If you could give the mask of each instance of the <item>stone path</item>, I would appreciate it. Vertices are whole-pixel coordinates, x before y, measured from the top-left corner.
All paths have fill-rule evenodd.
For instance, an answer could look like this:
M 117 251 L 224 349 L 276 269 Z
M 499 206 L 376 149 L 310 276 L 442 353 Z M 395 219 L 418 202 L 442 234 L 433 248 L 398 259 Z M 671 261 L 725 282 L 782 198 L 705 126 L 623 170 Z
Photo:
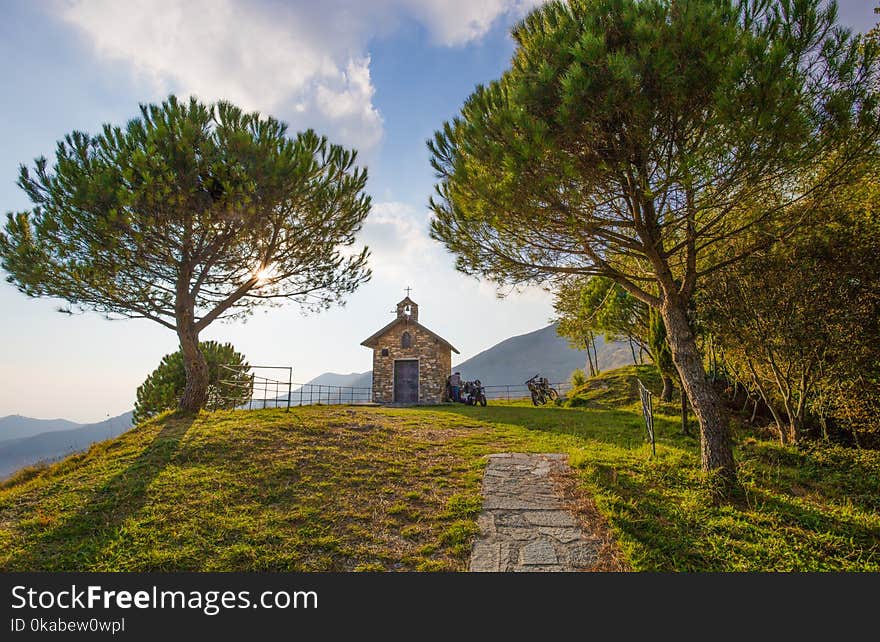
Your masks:
M 552 480 L 552 475 L 563 473 L 569 470 L 566 454 L 535 454 L 505 453 L 490 455 L 483 482 L 483 509 L 478 519 L 480 533 L 472 550 L 469 570 L 473 572 L 536 571 L 578 571 L 591 568 L 598 561 L 600 540 L 584 531 L 571 513 L 566 510 Z

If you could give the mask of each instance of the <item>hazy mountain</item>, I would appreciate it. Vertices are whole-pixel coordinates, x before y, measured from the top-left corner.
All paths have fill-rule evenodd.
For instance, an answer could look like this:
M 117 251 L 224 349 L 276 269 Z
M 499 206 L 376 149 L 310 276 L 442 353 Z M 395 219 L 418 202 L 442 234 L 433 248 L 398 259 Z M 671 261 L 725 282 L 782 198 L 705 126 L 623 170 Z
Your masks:
M 46 432 L 67 430 L 80 427 L 84 425 L 63 419 L 38 419 L 16 415 L 11 415 L 0 418 L 0 442 L 12 439 L 19 439 Z
M 455 366 L 453 370 L 461 372 L 462 377 L 467 380 L 480 379 L 484 385 L 518 385 L 537 373 L 547 377 L 553 382 L 567 381 L 576 368 L 586 368 L 586 351 L 571 348 L 567 341 L 556 333 L 556 324 L 551 324 L 539 330 L 507 339 Z M 606 370 L 632 364 L 632 357 L 628 342 L 613 342 L 606 344 L 600 336 L 597 340 L 597 351 L 600 370 Z M 372 372 L 344 374 L 325 373 L 307 383 L 337 386 L 371 387 Z
M 483 384 L 489 386 L 515 384 L 521 384 L 534 375 L 539 373 L 553 382 L 566 382 L 576 368 L 584 369 L 586 365 L 586 351 L 572 349 L 567 340 L 557 335 L 555 323 L 538 330 L 507 339 L 455 366 L 452 370 L 460 372 L 464 380 L 480 379 Z M 601 371 L 632 364 L 632 357 L 628 342 L 606 343 L 601 337 L 596 340 L 599 367 Z
M 348 387 L 371 387 L 372 383 L 372 371 L 362 373 L 356 373 L 342 374 L 329 372 L 320 375 L 306 383 L 314 385 L 324 385 Z
M 75 427 L 41 433 L 27 437 L 0 441 L 0 478 L 6 477 L 20 468 L 42 461 L 51 461 L 88 448 L 91 444 L 117 436 L 131 427 L 132 411 L 98 423 L 82 425 L 74 424 Z M 51 420 L 72 424 L 63 420 Z

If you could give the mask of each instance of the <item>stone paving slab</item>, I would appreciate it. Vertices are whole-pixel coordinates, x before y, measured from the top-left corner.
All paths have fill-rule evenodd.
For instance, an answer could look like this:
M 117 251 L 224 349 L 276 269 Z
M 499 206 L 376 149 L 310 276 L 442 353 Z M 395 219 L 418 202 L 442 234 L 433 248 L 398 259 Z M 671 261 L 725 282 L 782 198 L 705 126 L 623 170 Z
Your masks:
M 477 523 L 481 531 L 473 546 L 469 569 L 473 572 L 551 572 L 580 571 L 591 567 L 598 561 L 600 541 L 585 531 L 571 513 L 567 511 L 552 481 L 552 475 L 569 472 L 566 455 L 557 453 L 534 454 L 516 453 L 490 454 L 483 481 L 483 507 Z

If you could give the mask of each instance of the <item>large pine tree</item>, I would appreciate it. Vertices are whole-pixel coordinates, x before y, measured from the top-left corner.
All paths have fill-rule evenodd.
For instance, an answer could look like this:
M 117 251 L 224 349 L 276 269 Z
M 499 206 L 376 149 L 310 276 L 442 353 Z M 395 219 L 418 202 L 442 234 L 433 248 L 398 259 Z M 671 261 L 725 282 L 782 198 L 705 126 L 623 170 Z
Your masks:
M 432 234 L 457 256 L 457 269 L 505 283 L 545 282 L 563 275 L 599 275 L 609 277 L 662 314 L 675 365 L 701 424 L 702 469 L 720 476 L 719 489 L 729 488 L 736 478 L 728 425 L 719 400 L 707 379 L 687 313 L 699 281 L 721 266 L 739 259 L 798 221 L 797 205 L 806 193 L 817 196 L 828 189 L 877 138 L 877 111 L 871 88 L 877 69 L 877 48 L 872 42 L 862 46 L 836 25 L 836 6 L 819 0 L 572 0 L 548 3 L 531 14 L 512 31 L 517 47 L 510 67 L 499 80 L 478 88 L 466 101 L 459 117 L 446 124 L 429 143 L 438 180 Z
M 371 206 L 365 193 L 366 171 L 355 166 L 356 153 L 330 143 L 310 130 L 289 138 L 285 123 L 220 102 L 209 106 L 192 99 L 183 102 L 172 96 L 163 104 L 141 106 L 141 115 L 122 127 L 107 125 L 96 136 L 74 131 L 58 144 L 53 167 L 45 158 L 37 159 L 33 168 L 22 166 L 18 183 L 34 205 L 29 211 L 10 214 L 0 241 L 0 258 L 11 282 L 27 295 L 65 298 L 74 307 L 99 311 L 111 318 L 147 318 L 178 333 L 187 383 L 179 406 L 190 413 L 205 406 L 208 388 L 208 367 L 199 349 L 199 333 L 215 320 L 246 315 L 257 305 L 288 298 L 308 309 L 321 309 L 339 301 L 369 277 L 367 250 L 348 251 Z

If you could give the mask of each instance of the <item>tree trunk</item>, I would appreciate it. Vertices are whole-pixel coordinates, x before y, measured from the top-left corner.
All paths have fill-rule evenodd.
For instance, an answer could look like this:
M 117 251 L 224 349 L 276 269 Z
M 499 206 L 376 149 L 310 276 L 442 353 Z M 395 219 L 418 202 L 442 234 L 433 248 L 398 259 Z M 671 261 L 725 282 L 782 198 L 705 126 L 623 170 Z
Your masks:
M 585 347 L 587 355 L 587 363 L 589 371 L 591 377 L 597 376 L 599 374 L 598 367 L 598 358 L 596 354 L 595 341 L 595 336 L 592 332 L 588 332 L 584 339 Z M 594 361 L 594 356 L 595 358 L 595 364 Z
M 660 396 L 661 401 L 668 403 L 672 401 L 673 389 L 673 383 L 672 378 L 664 374 L 661 377 L 663 387 Z
M 696 344 L 695 337 L 688 320 L 684 302 L 666 299 L 661 310 L 674 363 L 679 373 L 686 394 L 700 423 L 701 451 L 701 462 L 704 473 L 715 473 L 721 482 L 717 490 L 720 495 L 727 493 L 736 482 L 736 473 L 728 424 L 722 410 L 720 401 L 713 387 L 708 381 Z
M 759 386 L 759 393 L 761 398 L 772 415 L 779 437 L 781 445 L 787 445 L 788 441 L 788 434 L 785 423 L 783 421 L 781 412 L 777 409 L 772 399 L 763 387 Z
M 207 401 L 209 380 L 207 363 L 199 348 L 198 341 L 198 333 L 191 327 L 178 329 L 178 335 L 182 352 L 186 379 L 184 392 L 180 400 L 179 407 L 182 411 L 189 413 L 196 413 L 204 407 Z
M 714 338 L 711 334 L 709 337 L 710 355 L 711 379 L 712 383 L 716 382 L 717 374 L 717 364 L 715 352 Z
M 190 282 L 192 278 L 192 268 L 186 262 L 181 268 L 176 287 L 175 308 L 176 327 L 182 354 L 186 379 L 184 391 L 179 403 L 179 410 L 189 414 L 195 414 L 206 406 L 208 394 L 209 375 L 207 363 L 199 348 L 199 333 L 196 328 L 195 309 L 195 302 L 190 289 Z M 188 245 L 189 241 L 185 238 L 184 245 Z
M 688 399 L 682 384 L 681 389 L 681 423 L 683 435 L 690 436 L 688 416 Z
M 750 358 L 748 358 L 747 362 L 752 378 L 753 384 L 758 392 L 759 399 L 763 401 L 770 412 L 776 426 L 781 446 L 786 444 L 787 434 L 780 414 L 776 407 L 772 398 L 764 387 Z M 751 422 L 753 425 L 758 406 L 758 399 L 756 399 L 754 408 L 752 413 Z
M 786 424 L 787 438 L 787 443 L 791 444 L 795 444 L 799 443 L 799 438 L 801 431 L 800 426 L 796 418 L 790 417 L 787 426 Z

